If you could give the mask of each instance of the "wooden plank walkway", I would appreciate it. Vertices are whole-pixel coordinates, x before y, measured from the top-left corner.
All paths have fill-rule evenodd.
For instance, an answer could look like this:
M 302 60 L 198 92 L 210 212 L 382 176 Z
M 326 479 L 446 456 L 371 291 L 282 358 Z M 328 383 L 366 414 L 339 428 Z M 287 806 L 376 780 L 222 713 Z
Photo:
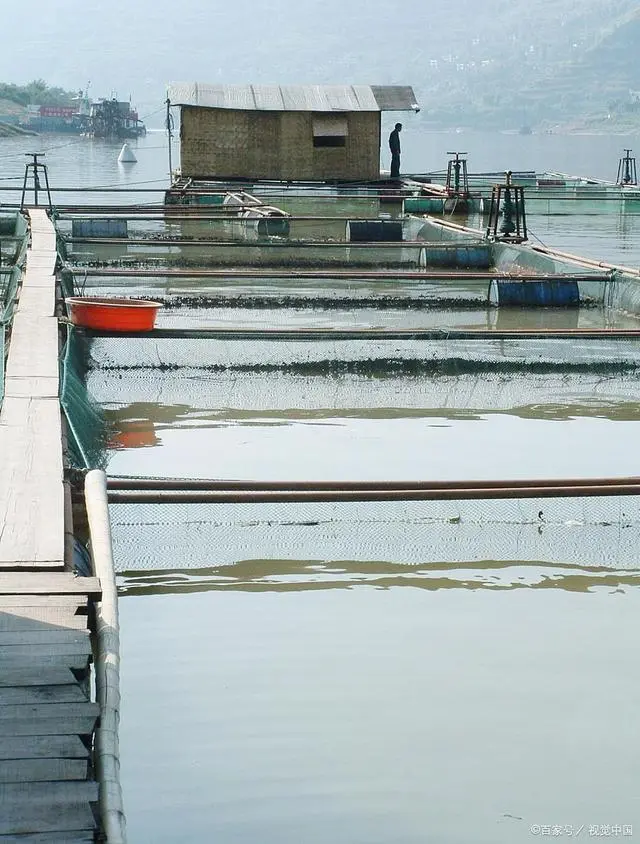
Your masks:
M 62 433 L 58 375 L 58 324 L 54 314 L 56 245 L 54 229 L 43 209 L 31 210 L 31 246 L 10 337 L 4 400 L 0 414 L 0 844 L 29 841 L 41 844 L 76 844 L 95 841 L 98 828 L 98 789 L 92 766 L 93 734 L 99 719 L 99 705 L 90 699 L 89 671 L 92 658 L 89 603 L 100 596 L 100 582 L 95 578 L 77 577 L 65 569 Z
M 14 569 L 25 564 L 50 570 L 62 570 L 64 563 L 64 507 L 61 416 L 58 395 L 58 326 L 54 312 L 56 248 L 55 231 L 44 210 L 35 209 L 31 213 L 31 247 L 27 255 L 26 269 L 12 328 L 6 369 L 4 402 L 0 414 L 0 569 Z

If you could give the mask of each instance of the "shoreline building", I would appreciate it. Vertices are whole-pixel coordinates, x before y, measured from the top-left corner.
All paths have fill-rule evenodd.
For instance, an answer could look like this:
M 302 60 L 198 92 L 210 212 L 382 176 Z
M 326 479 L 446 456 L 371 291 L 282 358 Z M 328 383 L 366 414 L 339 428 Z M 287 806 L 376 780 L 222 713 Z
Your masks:
M 168 105 L 180 108 L 181 177 L 199 180 L 228 179 L 295 181 L 370 181 L 380 179 L 381 115 L 383 111 L 419 111 L 413 89 L 408 86 L 226 86 L 194 83 L 171 83 L 168 87 Z

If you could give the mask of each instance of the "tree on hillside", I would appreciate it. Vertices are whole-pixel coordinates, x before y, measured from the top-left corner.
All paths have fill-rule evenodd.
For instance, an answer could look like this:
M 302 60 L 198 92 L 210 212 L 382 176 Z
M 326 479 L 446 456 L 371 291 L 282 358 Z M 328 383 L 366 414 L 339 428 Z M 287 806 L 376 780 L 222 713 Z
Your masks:
M 31 104 L 40 105 L 65 105 L 69 104 L 74 93 L 68 92 L 59 87 L 49 87 L 45 81 L 41 79 L 30 81 L 27 85 L 21 86 L 10 83 L 0 83 L 0 99 L 5 99 L 23 106 Z

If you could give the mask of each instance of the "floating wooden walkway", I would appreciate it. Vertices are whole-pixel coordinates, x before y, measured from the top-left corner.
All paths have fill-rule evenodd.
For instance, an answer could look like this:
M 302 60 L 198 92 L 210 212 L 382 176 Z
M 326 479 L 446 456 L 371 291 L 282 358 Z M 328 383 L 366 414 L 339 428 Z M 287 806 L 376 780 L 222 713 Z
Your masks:
M 90 605 L 101 595 L 99 579 L 73 575 L 65 548 L 65 498 L 58 374 L 58 323 L 54 314 L 56 245 L 54 228 L 43 210 L 30 211 L 32 240 L 12 329 L 6 370 L 5 395 L 0 414 L 0 842 L 74 843 L 94 841 L 98 826 L 98 785 L 93 774 L 93 734 L 99 719 L 100 706 L 90 700 L 89 666 L 92 660 Z

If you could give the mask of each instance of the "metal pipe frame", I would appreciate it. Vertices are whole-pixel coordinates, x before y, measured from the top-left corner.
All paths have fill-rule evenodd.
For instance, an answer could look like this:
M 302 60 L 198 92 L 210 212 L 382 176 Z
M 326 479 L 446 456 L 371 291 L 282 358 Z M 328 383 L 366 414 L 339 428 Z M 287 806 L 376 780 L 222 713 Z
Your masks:
M 310 248 L 333 249 L 340 248 L 371 249 L 372 247 L 400 249 L 405 248 L 427 248 L 431 246 L 438 249 L 452 250 L 473 244 L 446 243 L 430 244 L 426 241 L 421 240 L 409 241 L 316 241 L 311 240 L 255 241 L 238 241 L 202 239 L 181 240 L 177 239 L 125 238 L 72 237 L 63 239 L 66 244 L 89 244 L 135 246 L 170 247 L 198 246 L 203 247 L 246 248 L 261 248 L 285 249 Z M 251 218 L 241 222 L 256 222 L 258 218 Z
M 443 270 L 348 270 L 337 268 L 333 270 L 313 269 L 292 269 L 285 266 L 281 269 L 267 268 L 218 269 L 200 268 L 189 269 L 156 267 L 152 268 L 83 267 L 71 264 L 67 267 L 76 274 L 92 276 L 153 277 L 196 278 L 249 279 L 253 278 L 298 279 L 347 279 L 437 280 L 456 280 L 471 281 L 475 280 L 536 281 L 555 280 L 560 279 L 569 281 L 607 283 L 613 280 L 610 274 L 599 274 L 593 273 L 558 275 L 518 273 L 512 273 L 505 271 Z
M 220 503 L 265 502 L 435 500 L 585 496 L 640 495 L 640 476 L 625 477 L 581 478 L 461 480 L 442 481 L 279 481 L 161 478 L 109 478 L 105 484 L 110 503 Z
M 129 339 L 191 339 L 307 341 L 372 340 L 419 340 L 423 341 L 478 340 L 575 339 L 640 340 L 640 329 L 532 329 L 528 330 L 444 329 L 312 329 L 277 330 L 214 328 L 183 329 L 179 328 L 160 328 L 144 332 L 127 332 L 101 331 L 83 328 L 87 336 L 104 338 L 111 337 L 125 337 Z
M 640 485 L 640 475 L 627 477 L 551 479 L 431 481 L 276 481 L 161 478 L 163 479 L 111 477 L 107 478 L 107 488 L 108 492 L 131 490 L 158 490 L 187 491 L 200 490 L 213 491 L 217 490 L 230 491 L 314 491 L 318 490 L 331 491 L 338 489 L 356 491 L 385 490 L 435 490 L 464 488 L 469 489 L 484 489 L 544 487 L 552 488 L 569 486 L 574 487 L 609 486 L 618 484 L 633 485 Z
M 419 489 L 405 488 L 373 488 L 360 490 L 345 488 L 343 484 L 336 484 L 335 489 L 319 489 L 295 490 L 284 488 L 280 490 L 248 491 L 201 490 L 180 492 L 176 490 L 125 491 L 109 490 L 108 495 L 109 504 L 158 504 L 273 503 L 315 503 L 368 502 L 477 500 L 579 497 L 604 497 L 640 495 L 640 480 L 630 483 L 620 482 L 588 484 L 545 485 L 543 481 L 535 481 L 530 485 L 512 485 L 509 481 L 503 486 L 474 486 L 470 485 L 448 486 Z

